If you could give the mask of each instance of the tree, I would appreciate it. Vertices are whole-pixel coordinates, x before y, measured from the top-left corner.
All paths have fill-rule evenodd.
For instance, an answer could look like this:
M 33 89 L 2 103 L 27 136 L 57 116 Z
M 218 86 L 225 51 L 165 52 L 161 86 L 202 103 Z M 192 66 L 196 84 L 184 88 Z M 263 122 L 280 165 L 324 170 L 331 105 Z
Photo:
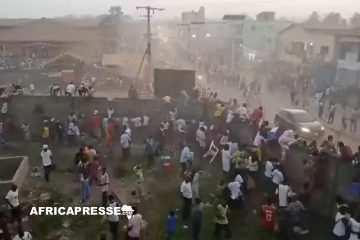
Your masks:
M 350 19 L 351 26 L 355 27 L 360 26 L 360 13 L 354 13 L 354 14 Z
M 306 21 L 308 23 L 314 24 L 318 24 L 322 22 L 320 20 L 320 16 L 316 11 L 314 12 L 310 15 Z
M 332 27 L 341 26 L 342 21 L 343 19 L 340 13 L 332 12 L 331 12 L 325 16 L 323 20 L 323 23 L 328 26 Z
M 340 26 L 343 27 L 347 27 L 348 26 L 348 22 L 347 19 L 343 18 L 340 22 Z
M 110 7 L 109 11 L 109 15 L 114 16 L 122 16 L 123 14 L 121 6 L 114 6 Z

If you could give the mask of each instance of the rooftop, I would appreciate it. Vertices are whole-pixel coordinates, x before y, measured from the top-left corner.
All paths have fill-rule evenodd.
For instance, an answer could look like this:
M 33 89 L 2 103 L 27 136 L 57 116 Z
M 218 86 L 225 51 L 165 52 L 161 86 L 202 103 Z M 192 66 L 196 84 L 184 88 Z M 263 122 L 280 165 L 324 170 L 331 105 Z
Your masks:
M 240 14 L 236 15 L 224 15 L 223 20 L 230 21 L 240 21 L 245 20 L 246 16 L 245 14 Z
M 351 36 L 360 37 L 360 27 L 352 28 L 336 27 L 332 27 L 321 25 L 316 25 L 305 23 L 301 23 L 303 24 L 293 24 L 279 32 L 279 34 L 281 34 L 287 31 L 296 27 L 302 28 L 306 31 L 311 32 L 316 32 L 333 35 L 347 36 Z
M 11 23 L 11 21 L 6 22 L 2 22 L 4 24 L 8 24 L 9 27 L 12 24 L 17 24 L 15 27 L 2 29 L 0 31 L 0 41 L 5 42 L 35 42 L 39 41 L 44 42 L 72 42 L 83 41 L 96 40 L 97 36 L 96 33 L 96 29 L 88 28 L 77 28 L 63 22 L 57 20 L 51 19 L 41 18 L 43 19 L 27 20 L 22 20 Z M 1 19 L 0 21 L 0 26 L 1 26 Z

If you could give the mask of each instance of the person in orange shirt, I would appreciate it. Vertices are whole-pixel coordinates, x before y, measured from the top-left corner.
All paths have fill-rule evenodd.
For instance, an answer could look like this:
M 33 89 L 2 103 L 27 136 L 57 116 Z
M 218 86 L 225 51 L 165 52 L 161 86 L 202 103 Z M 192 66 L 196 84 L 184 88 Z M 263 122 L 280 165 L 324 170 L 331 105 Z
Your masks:
M 101 137 L 101 117 L 99 115 L 97 109 L 96 111 L 95 109 L 94 114 L 91 121 L 91 128 L 93 136 L 97 138 L 98 139 L 102 138 Z
M 48 120 L 44 120 L 43 124 L 42 135 L 42 139 L 44 144 L 49 144 L 50 140 L 50 131 L 49 124 Z
M 106 145 L 109 151 L 109 157 L 112 158 L 113 150 L 115 142 L 114 141 L 116 135 L 115 124 L 113 120 L 111 119 L 110 118 L 106 133 L 105 141 L 105 145 Z

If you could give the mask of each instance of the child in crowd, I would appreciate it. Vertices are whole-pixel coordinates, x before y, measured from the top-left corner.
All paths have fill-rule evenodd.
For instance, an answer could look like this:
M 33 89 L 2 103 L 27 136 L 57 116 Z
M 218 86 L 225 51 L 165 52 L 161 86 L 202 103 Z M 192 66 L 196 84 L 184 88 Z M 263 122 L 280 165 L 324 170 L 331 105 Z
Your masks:
M 176 231 L 177 218 L 174 210 L 170 210 L 170 211 L 167 218 L 167 240 L 170 240 L 174 239 L 174 238 Z

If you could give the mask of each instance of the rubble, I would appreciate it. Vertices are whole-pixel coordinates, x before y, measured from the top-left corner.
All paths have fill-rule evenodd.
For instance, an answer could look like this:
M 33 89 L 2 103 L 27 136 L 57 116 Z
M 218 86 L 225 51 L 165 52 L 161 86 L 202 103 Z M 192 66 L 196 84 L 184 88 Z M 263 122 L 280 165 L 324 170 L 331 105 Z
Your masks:
M 39 199 L 41 201 L 47 201 L 51 199 L 51 193 L 41 193 Z

